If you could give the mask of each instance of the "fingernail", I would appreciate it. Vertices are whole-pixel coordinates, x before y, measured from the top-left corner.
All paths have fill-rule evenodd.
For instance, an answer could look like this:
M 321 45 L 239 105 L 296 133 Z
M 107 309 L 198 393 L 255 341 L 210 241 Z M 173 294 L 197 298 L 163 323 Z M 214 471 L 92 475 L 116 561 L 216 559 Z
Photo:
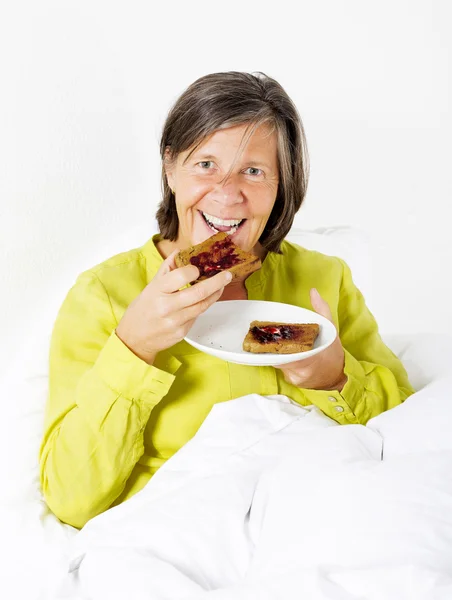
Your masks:
M 227 271 L 226 274 L 226 279 L 229 281 L 231 281 L 233 276 L 232 277 L 232 273 L 229 271 Z

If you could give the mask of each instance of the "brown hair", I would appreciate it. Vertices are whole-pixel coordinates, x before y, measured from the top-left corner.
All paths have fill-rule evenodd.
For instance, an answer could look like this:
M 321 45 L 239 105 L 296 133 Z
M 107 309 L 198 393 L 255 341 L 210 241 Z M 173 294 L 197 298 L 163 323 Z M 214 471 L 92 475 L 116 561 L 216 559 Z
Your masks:
M 275 204 L 259 241 L 268 251 L 280 252 L 280 245 L 292 226 L 294 218 L 306 195 L 309 171 L 309 161 L 303 125 L 295 105 L 278 82 L 262 73 L 222 72 L 207 75 L 198 79 L 186 89 L 170 111 L 164 125 L 160 145 L 162 161 L 162 185 L 163 197 L 156 215 L 161 235 L 172 241 L 177 239 L 179 225 L 174 194 L 168 185 L 164 165 L 169 152 L 171 159 L 177 158 L 178 154 L 191 148 L 195 149 L 209 136 L 217 130 L 244 124 L 249 125 L 241 145 L 244 146 L 257 127 L 263 124 L 269 125 L 277 131 L 278 145 L 279 182 Z

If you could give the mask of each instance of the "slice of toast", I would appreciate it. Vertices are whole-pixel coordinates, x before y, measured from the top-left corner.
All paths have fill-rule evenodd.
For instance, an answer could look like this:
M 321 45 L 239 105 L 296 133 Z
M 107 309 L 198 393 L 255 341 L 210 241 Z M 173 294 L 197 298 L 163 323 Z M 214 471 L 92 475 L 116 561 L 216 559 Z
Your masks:
M 220 271 L 227 270 L 231 272 L 234 278 L 247 276 L 261 267 L 261 262 L 258 257 L 250 253 L 244 251 L 234 244 L 231 238 L 225 232 L 219 232 L 203 242 L 202 243 L 180 251 L 175 258 L 175 262 L 177 267 L 193 264 L 198 267 L 201 276 L 195 281 L 201 281 L 211 277 Z
M 312 349 L 315 341 L 319 334 L 320 328 L 319 324 L 307 324 L 287 323 L 264 321 L 253 321 L 250 325 L 249 330 L 243 342 L 243 350 L 254 353 L 269 353 L 288 354 L 308 351 Z

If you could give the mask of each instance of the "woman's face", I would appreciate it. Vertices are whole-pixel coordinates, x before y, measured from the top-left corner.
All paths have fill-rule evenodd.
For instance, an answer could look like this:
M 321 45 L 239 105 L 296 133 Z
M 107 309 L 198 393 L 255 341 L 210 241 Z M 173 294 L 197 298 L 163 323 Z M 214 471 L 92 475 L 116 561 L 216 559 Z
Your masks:
M 239 247 L 246 251 L 255 249 L 274 205 L 278 187 L 277 134 L 262 126 L 257 129 L 249 140 L 241 155 L 238 156 L 239 147 L 246 129 L 246 124 L 217 131 L 204 141 L 187 161 L 190 150 L 180 153 L 175 161 L 166 170 L 169 185 L 174 190 L 179 224 L 177 247 L 182 248 L 201 243 L 218 231 L 227 232 Z M 236 158 L 237 160 L 229 177 L 225 179 Z

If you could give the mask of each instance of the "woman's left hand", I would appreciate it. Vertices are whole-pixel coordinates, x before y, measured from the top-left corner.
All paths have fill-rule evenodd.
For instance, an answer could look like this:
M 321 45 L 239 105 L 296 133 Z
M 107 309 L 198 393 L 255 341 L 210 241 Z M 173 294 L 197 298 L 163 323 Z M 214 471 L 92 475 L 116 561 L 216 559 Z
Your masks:
M 345 358 L 344 351 L 338 335 L 333 343 L 322 352 L 310 358 L 274 367 L 282 371 L 287 382 L 298 387 L 307 389 L 326 390 L 342 390 L 347 380 L 344 370 L 344 362 Z M 314 287 L 310 292 L 310 297 L 312 306 L 315 311 L 329 320 L 333 322 L 332 316 L 328 303 L 322 298 L 317 290 Z

